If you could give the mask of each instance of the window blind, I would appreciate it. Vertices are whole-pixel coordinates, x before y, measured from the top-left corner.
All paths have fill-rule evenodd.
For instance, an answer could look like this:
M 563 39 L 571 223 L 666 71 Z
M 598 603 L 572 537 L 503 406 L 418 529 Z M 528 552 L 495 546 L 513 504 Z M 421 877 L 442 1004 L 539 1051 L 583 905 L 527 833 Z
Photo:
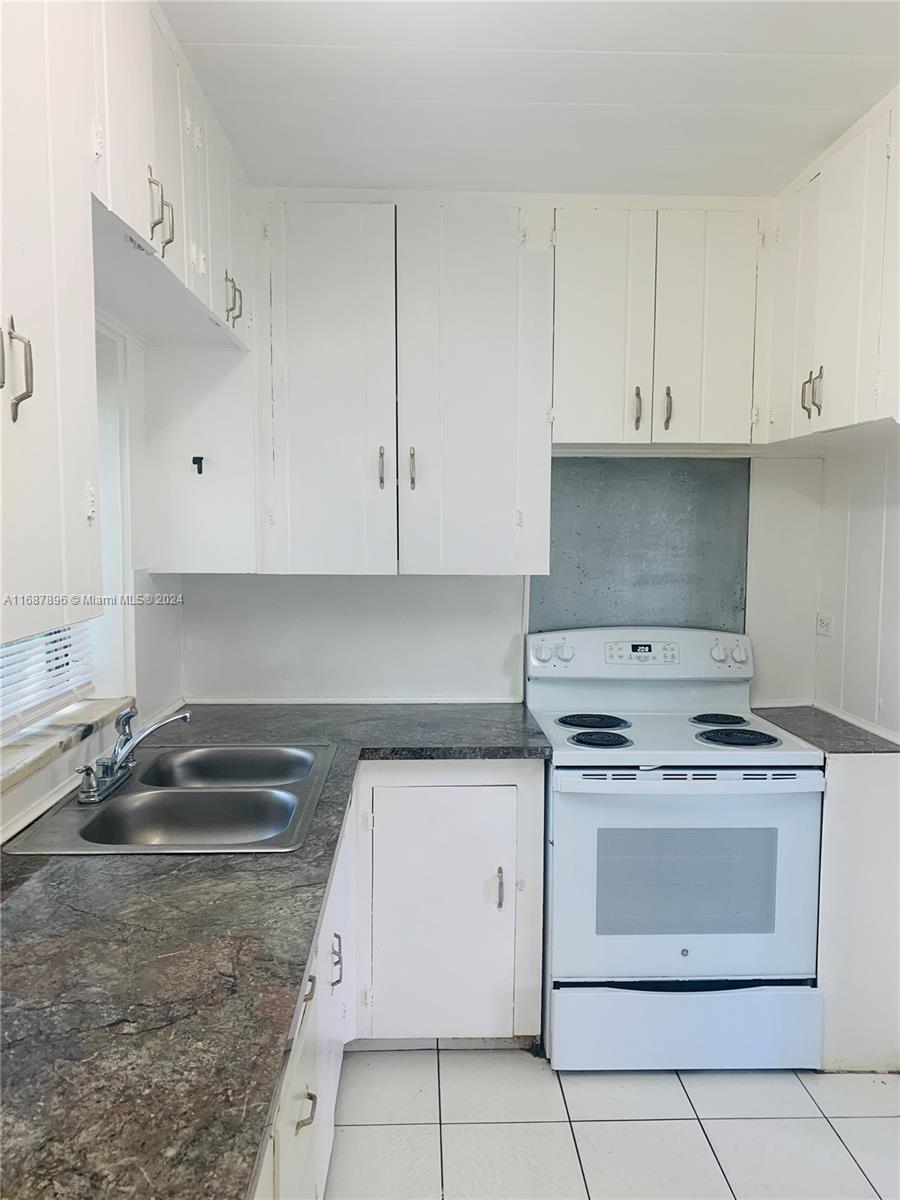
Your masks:
M 23 726 L 62 707 L 67 703 L 87 693 L 92 687 L 91 672 L 90 637 L 87 622 L 73 626 L 64 626 L 54 630 L 0 646 L 0 718 L 4 730 Z

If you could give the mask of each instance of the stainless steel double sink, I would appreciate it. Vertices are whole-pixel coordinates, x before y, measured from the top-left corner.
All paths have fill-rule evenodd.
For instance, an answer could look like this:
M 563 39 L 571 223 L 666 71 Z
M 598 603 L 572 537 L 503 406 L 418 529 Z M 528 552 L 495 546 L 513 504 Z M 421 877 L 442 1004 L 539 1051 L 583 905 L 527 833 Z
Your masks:
M 272 852 L 296 850 L 304 841 L 336 749 L 330 742 L 290 746 L 238 745 L 139 750 L 131 778 L 111 797 L 94 805 L 79 804 L 76 796 L 67 797 L 3 847 L 9 854 L 79 854 Z

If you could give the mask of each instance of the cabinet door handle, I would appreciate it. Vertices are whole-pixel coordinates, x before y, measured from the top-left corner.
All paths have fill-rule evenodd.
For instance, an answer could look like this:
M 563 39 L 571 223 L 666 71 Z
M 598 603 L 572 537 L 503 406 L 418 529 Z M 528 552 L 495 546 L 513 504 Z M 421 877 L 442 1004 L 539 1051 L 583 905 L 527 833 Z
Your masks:
M 5 366 L 6 362 L 5 347 L 5 334 L 0 328 L 0 390 L 5 386 L 6 378 L 6 373 Z
M 311 1002 L 315 994 L 317 977 L 314 974 L 309 976 L 309 983 L 307 991 L 303 997 L 303 1005 L 306 1006 Z
M 235 299 L 235 304 L 231 318 L 232 327 L 234 328 L 236 322 L 242 315 L 242 290 L 232 280 L 232 285 L 234 289 Z
M 338 973 L 337 978 L 332 978 L 331 983 L 332 991 L 343 982 L 344 975 L 343 970 L 342 936 L 337 932 L 333 934 L 331 955 L 333 964 L 337 969 Z
M 801 386 L 800 399 L 801 407 L 809 419 L 811 419 L 812 413 L 812 406 L 806 403 L 806 389 L 813 386 L 813 374 L 811 369 L 808 378 L 804 380 Z
M 31 340 L 16 332 L 14 318 L 10 315 L 9 324 L 9 337 L 11 342 L 15 340 L 21 342 L 24 347 L 24 390 L 11 398 L 10 404 L 12 421 L 16 422 L 18 418 L 18 410 L 20 405 L 33 396 L 34 387 L 33 350 Z
M 821 364 L 817 375 L 811 379 L 811 407 L 815 407 L 820 416 L 822 412 L 822 402 L 818 398 L 818 390 L 824 374 L 824 369 Z
M 164 223 L 164 191 L 162 183 L 153 176 L 152 167 L 148 165 L 148 180 L 150 189 L 151 201 L 150 238 L 151 242 L 156 229 Z M 154 212 L 154 196 L 158 197 L 158 206 Z M 155 194 L 154 189 L 159 189 Z
M 505 892 L 504 879 L 504 874 L 502 866 L 497 868 L 497 906 L 498 910 L 502 910 L 504 903 Z
M 227 321 L 236 306 L 236 293 L 234 281 L 226 269 L 225 274 L 226 298 L 226 306 L 225 315 Z
M 379 486 L 382 491 L 385 487 L 385 446 L 379 446 L 378 463 L 378 470 Z
M 169 235 L 165 236 L 161 244 L 161 258 L 165 257 L 166 248 L 174 242 L 175 238 L 175 226 L 174 207 L 173 203 L 163 199 L 163 208 L 169 215 L 170 224 L 169 225 Z
M 639 386 L 637 386 L 634 393 L 635 397 L 635 416 L 634 427 L 635 431 L 638 431 L 640 427 L 642 416 L 642 403 L 641 390 Z
M 309 1115 L 305 1118 L 301 1118 L 296 1122 L 294 1132 L 296 1138 L 302 1129 L 311 1125 L 315 1118 L 317 1103 L 317 1094 L 307 1089 L 303 1098 L 310 1100 L 310 1108 Z
M 409 469 L 410 473 L 409 480 L 411 490 L 415 490 L 416 486 L 416 455 L 415 448 L 411 447 L 409 451 Z
M 673 400 L 671 387 L 667 386 L 665 389 L 666 407 L 664 425 L 664 430 L 669 430 L 671 422 L 673 410 Z

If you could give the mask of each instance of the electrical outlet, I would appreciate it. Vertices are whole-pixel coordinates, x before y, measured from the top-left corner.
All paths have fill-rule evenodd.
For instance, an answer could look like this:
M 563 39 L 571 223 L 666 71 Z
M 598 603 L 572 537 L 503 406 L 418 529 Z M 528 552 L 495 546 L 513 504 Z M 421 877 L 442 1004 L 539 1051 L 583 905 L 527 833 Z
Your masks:
M 831 637 L 833 634 L 833 621 L 831 616 L 820 612 L 817 616 L 817 622 L 816 631 L 818 636 L 825 637 Z

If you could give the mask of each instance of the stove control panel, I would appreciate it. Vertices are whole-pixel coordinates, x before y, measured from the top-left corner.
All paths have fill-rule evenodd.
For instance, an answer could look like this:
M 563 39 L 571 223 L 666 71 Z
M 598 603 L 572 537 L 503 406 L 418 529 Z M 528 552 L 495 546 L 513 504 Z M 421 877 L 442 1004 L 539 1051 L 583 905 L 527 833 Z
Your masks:
M 658 664 L 679 664 L 679 643 L 672 641 L 636 642 L 626 641 L 624 642 L 605 642 L 605 661 L 609 664 L 624 664 L 628 663 L 641 664 L 647 663 Z

